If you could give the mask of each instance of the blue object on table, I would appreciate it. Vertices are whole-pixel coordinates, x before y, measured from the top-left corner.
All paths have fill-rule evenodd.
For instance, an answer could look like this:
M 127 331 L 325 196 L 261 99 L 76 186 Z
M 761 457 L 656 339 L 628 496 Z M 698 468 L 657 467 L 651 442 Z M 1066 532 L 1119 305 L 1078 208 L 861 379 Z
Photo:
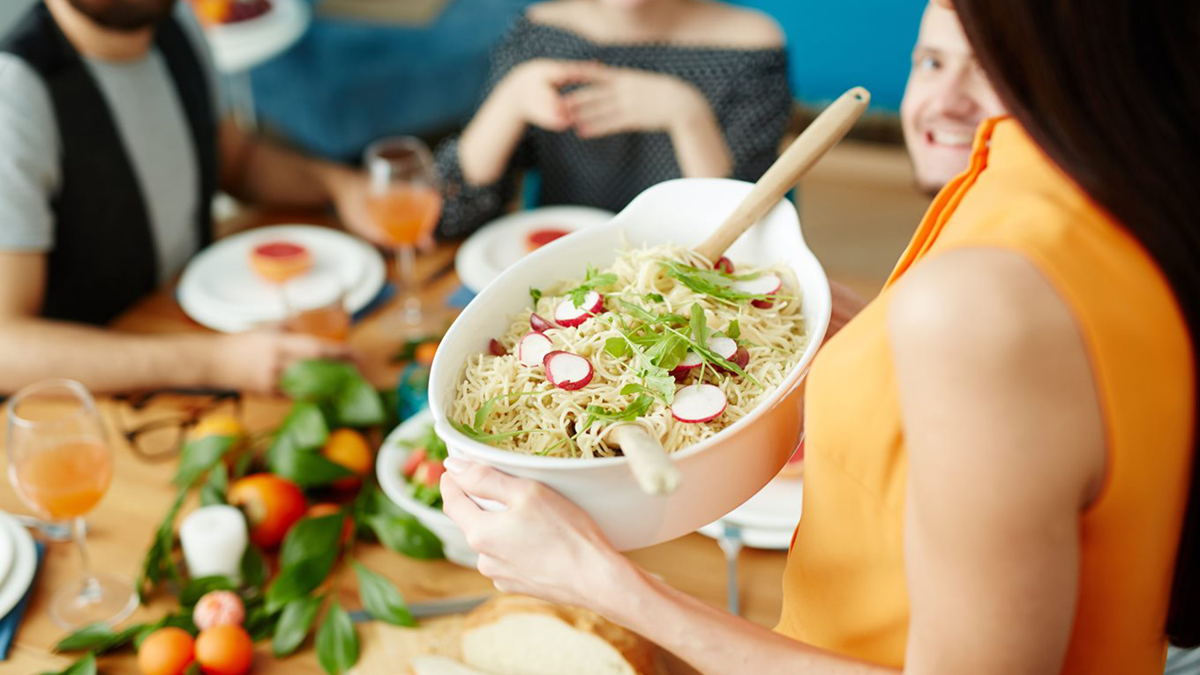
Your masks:
M 35 575 L 21 600 L 13 608 L 9 613 L 0 620 L 0 661 L 6 660 L 8 656 L 35 585 L 37 577 L 35 571 Z M 45 545 L 39 541 L 35 541 L 38 571 L 44 557 Z
M 403 421 L 408 419 L 428 406 L 428 388 L 430 369 L 426 366 L 413 362 L 406 367 L 401 373 L 397 387 L 397 412 L 399 419 Z
M 356 323 L 364 319 L 387 303 L 395 294 L 396 288 L 392 282 L 388 280 L 381 288 L 378 294 L 366 305 L 352 315 L 352 322 Z
M 450 295 L 446 300 L 446 304 L 451 307 L 458 308 L 464 308 L 477 296 L 474 292 L 464 286 L 459 286 L 459 288 Z

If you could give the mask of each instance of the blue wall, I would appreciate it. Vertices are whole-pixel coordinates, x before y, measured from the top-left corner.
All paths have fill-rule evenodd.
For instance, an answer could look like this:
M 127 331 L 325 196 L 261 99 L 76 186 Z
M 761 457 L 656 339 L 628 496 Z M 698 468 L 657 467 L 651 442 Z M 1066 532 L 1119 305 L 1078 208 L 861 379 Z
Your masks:
M 926 0 L 732 0 L 733 4 L 756 8 L 773 16 L 784 29 L 789 43 L 791 78 L 794 96 L 805 102 L 830 101 L 852 86 L 861 84 L 871 91 L 873 107 L 898 111 L 908 73 L 911 53 Z

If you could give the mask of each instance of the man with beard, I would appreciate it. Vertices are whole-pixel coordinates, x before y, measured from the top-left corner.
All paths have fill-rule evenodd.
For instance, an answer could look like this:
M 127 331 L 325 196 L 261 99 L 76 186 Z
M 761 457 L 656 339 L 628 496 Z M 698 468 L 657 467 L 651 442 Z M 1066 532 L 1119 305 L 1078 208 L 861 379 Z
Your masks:
M 273 388 L 278 372 L 295 359 L 341 355 L 345 348 L 306 336 L 259 332 L 230 336 L 192 335 L 139 336 L 103 329 L 103 325 L 179 271 L 192 254 L 211 240 L 210 200 L 219 188 L 250 202 L 291 207 L 317 207 L 333 202 L 347 226 L 368 235 L 362 174 L 345 167 L 306 158 L 243 133 L 231 121 L 219 119 L 213 70 L 200 33 L 188 9 L 172 0 L 46 0 L 34 6 L 0 43 L 0 196 L 5 218 L 0 224 L 0 392 L 9 392 L 29 382 L 51 376 L 68 376 L 98 390 L 156 387 L 216 386 L 262 390 Z

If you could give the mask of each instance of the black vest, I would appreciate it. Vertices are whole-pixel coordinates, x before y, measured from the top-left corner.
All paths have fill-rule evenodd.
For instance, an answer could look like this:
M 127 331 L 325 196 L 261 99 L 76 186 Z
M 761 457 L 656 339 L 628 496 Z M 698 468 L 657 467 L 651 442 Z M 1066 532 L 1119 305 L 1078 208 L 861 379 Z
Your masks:
M 112 114 L 95 80 L 46 7 L 39 1 L 0 45 L 0 51 L 11 53 L 28 63 L 42 78 L 50 94 L 62 146 L 60 187 L 51 204 L 55 219 L 54 249 L 48 254 L 47 279 L 42 313 L 44 317 L 103 325 L 158 286 L 158 262 L 148 206 Z M 156 28 L 155 45 L 165 61 L 183 106 L 199 164 L 199 195 L 195 225 L 200 246 L 211 240 L 211 202 L 217 183 L 216 124 L 207 76 L 182 29 L 170 16 Z

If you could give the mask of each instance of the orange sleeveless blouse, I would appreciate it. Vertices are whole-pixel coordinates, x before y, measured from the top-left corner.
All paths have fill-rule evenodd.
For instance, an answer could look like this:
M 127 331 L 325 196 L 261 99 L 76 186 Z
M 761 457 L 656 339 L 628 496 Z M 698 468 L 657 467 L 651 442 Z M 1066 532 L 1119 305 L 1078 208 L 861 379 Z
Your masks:
M 815 646 L 898 669 L 904 665 L 909 612 L 902 548 L 908 456 L 885 320 L 893 283 L 916 263 L 959 247 L 998 247 L 1024 254 L 1056 288 L 1076 318 L 1088 351 L 1105 425 L 1108 458 L 1105 483 L 1097 500 L 1080 515 L 1081 566 L 1076 615 L 1063 673 L 1138 675 L 1162 672 L 1166 647 L 1163 630 L 1192 462 L 1193 358 L 1188 331 L 1168 283 L 1147 253 L 1046 157 L 1014 120 L 987 121 L 979 131 L 969 169 L 940 192 L 881 294 L 818 353 L 807 382 L 804 514 L 797 529 L 784 578 L 784 607 L 777 631 Z

